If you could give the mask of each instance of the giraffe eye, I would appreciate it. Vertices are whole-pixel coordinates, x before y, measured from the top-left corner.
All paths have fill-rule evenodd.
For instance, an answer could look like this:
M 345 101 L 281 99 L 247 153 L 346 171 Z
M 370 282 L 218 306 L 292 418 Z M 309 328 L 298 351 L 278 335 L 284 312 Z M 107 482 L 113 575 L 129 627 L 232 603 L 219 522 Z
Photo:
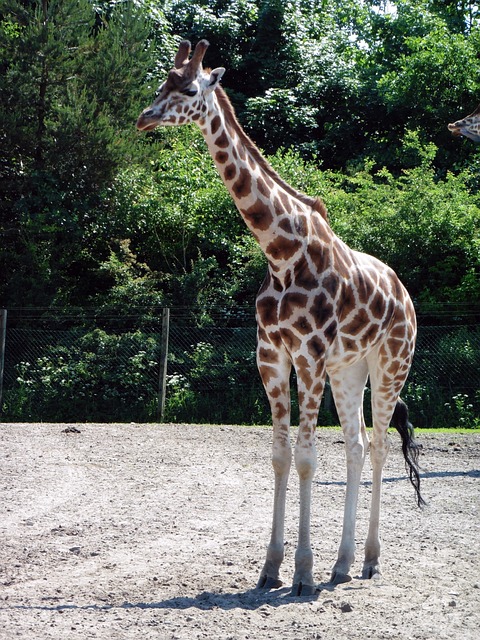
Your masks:
M 193 97 L 197 93 L 197 89 L 196 89 L 193 88 L 182 91 L 181 93 L 189 97 Z

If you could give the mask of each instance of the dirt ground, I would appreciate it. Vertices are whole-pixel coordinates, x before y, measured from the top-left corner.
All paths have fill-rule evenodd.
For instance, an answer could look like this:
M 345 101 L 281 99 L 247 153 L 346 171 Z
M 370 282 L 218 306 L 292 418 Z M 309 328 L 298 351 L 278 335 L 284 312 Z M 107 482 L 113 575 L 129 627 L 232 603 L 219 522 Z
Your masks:
M 75 425 L 81 433 L 63 433 L 68 424 L 4 424 L 0 426 L 1 515 L 0 524 L 0 638 L 30 640 L 225 639 L 377 639 L 466 640 L 480 636 L 480 435 L 421 435 L 423 493 L 430 505 L 422 512 L 415 505 L 413 490 L 405 476 L 399 436 L 392 432 L 392 449 L 385 472 L 382 528 L 384 576 L 376 582 L 359 579 L 331 589 L 327 582 L 339 541 L 342 521 L 345 468 L 341 431 L 328 429 L 318 430 L 318 469 L 313 491 L 312 530 L 316 574 L 321 590 L 317 597 L 291 599 L 288 589 L 292 579 L 298 509 L 297 482 L 293 472 L 288 497 L 284 588 L 267 593 L 254 590 L 269 538 L 273 482 L 270 460 L 271 429 L 266 428 L 165 425 Z M 371 475 L 366 463 L 359 504 L 355 577 L 361 572 L 363 541 L 366 533 Z

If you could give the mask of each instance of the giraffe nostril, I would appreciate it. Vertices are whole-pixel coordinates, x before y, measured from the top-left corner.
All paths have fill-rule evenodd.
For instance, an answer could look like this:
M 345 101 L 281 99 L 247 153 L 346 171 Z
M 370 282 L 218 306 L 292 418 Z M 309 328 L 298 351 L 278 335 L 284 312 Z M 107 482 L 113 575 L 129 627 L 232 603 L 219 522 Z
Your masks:
M 148 109 L 144 111 L 142 115 L 145 117 L 149 117 L 153 115 L 153 109 Z

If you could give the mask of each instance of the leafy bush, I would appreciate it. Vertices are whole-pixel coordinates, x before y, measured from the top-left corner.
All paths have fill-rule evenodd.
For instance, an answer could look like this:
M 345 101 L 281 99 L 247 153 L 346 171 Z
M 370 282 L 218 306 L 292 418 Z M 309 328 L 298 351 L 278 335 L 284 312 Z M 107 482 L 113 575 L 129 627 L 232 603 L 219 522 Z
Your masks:
M 198 334 L 198 340 L 182 349 L 172 349 L 170 355 L 169 370 L 175 372 L 167 377 L 166 419 L 171 421 L 194 422 L 264 424 L 270 421 L 268 403 L 256 368 L 254 328 L 225 329 L 205 328 L 200 330 L 190 329 L 188 337 L 193 341 Z
M 409 406 L 414 424 L 423 427 L 456 427 L 473 428 L 479 425 L 478 416 L 480 412 L 480 333 L 477 327 L 424 327 L 419 334 L 412 370 L 402 395 Z
M 12 419 L 55 421 L 103 421 L 148 420 L 154 418 L 158 385 L 158 343 L 153 336 L 146 336 L 139 332 L 131 334 L 110 335 L 101 329 L 97 329 L 79 338 L 78 334 L 72 333 L 70 346 L 51 346 L 45 350 L 45 354 L 31 362 L 21 362 L 17 367 L 17 385 L 6 394 L 6 414 Z

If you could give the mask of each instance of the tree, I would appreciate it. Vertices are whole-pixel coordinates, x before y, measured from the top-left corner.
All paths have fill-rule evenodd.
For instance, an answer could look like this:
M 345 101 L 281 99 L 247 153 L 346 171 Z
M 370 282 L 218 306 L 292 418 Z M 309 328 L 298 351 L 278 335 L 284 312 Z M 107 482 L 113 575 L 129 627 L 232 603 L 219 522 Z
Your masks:
M 2 146 L 0 163 L 1 179 L 1 231 L 8 241 L 8 249 L 2 254 L 3 294 L 7 303 L 42 305 L 58 304 L 68 299 L 79 284 L 79 275 L 90 269 L 103 251 L 95 220 L 103 205 L 100 198 L 102 188 L 112 180 L 118 166 L 131 154 L 135 105 L 140 103 L 144 87 L 141 81 L 153 63 L 148 45 L 151 28 L 132 3 L 122 3 L 112 7 L 95 7 L 87 0 L 45 0 L 38 2 L 7 0 L 0 29 L 0 49 L 2 64 L 0 113 Z

